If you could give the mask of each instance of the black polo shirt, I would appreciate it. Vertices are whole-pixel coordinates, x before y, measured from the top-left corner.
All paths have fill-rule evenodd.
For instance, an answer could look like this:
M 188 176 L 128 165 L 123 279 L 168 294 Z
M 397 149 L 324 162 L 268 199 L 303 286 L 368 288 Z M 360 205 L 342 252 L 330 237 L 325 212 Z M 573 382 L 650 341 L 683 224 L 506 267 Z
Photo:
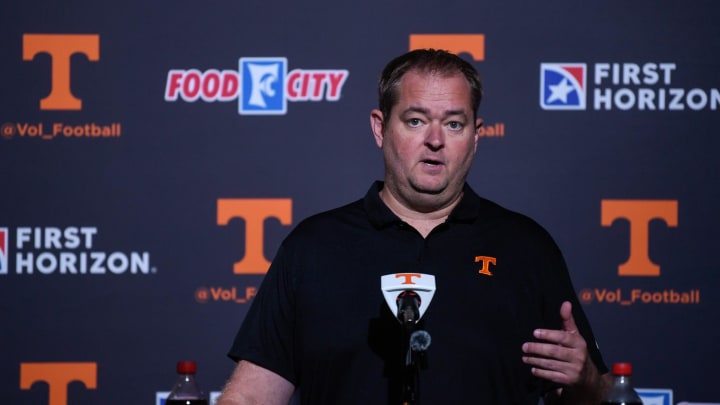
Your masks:
M 522 343 L 533 340 L 532 331 L 537 328 L 561 329 L 560 306 L 564 300 L 572 301 L 575 320 L 588 345 L 591 356 L 601 373 L 607 370 L 572 285 L 562 255 L 549 234 L 534 221 L 477 196 L 467 184 L 462 199 L 444 223 L 436 227 L 426 238 L 400 219 L 379 199 L 382 182 L 375 182 L 363 200 L 308 218 L 300 223 L 282 243 L 229 353 L 230 358 L 249 360 L 286 378 L 299 388 L 302 404 L 396 404 L 400 402 L 403 354 L 401 326 L 385 302 L 379 285 L 381 275 L 405 272 L 433 274 L 438 288 L 419 325 L 433 337 L 419 373 L 418 396 L 420 404 L 534 404 L 552 385 L 533 376 L 522 360 Z

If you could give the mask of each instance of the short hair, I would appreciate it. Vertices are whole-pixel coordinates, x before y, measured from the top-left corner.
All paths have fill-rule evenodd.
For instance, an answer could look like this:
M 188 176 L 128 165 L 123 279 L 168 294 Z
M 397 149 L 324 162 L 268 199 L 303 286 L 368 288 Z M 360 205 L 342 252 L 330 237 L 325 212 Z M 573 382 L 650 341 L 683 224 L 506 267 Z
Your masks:
M 379 108 L 385 118 L 389 118 L 392 109 L 398 101 L 398 86 L 403 76 L 410 71 L 417 71 L 421 73 L 436 74 L 447 76 L 460 73 L 464 76 L 470 88 L 472 112 L 476 115 L 482 98 L 482 84 L 477 71 L 471 64 L 458 56 L 445 50 L 427 49 L 416 49 L 399 56 L 390 61 L 385 67 L 378 83 Z

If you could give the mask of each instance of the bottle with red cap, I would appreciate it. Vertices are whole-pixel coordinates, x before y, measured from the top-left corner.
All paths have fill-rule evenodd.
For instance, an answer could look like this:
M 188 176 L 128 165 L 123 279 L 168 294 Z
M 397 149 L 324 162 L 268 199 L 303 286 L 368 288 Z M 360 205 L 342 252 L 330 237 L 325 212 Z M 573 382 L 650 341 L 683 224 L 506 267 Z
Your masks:
M 178 378 L 176 383 L 169 395 L 165 403 L 167 405 L 208 405 L 208 401 L 206 396 L 199 386 L 196 380 L 195 375 L 197 368 L 195 361 L 178 361 L 176 369 L 178 374 Z
M 632 367 L 631 363 L 615 363 L 612 368 L 612 370 L 614 377 L 613 384 L 605 399 L 602 401 L 602 405 L 643 405 L 642 400 L 634 389 L 631 382 L 632 371 Z

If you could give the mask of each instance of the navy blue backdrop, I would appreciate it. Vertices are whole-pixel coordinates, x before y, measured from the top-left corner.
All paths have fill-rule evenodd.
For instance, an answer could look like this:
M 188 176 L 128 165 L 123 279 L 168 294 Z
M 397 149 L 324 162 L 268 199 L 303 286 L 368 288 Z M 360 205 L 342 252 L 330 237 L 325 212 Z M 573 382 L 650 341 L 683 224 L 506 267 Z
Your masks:
M 466 1 L 277 2 L 273 1 L 213 2 L 57 2 L 31 0 L 0 3 L 0 191 L 0 324 L 4 330 L 0 361 L 0 390 L 7 403 L 49 405 L 152 403 L 175 382 L 174 362 L 190 357 L 198 362 L 200 383 L 209 391 L 219 391 L 235 365 L 224 355 L 282 238 L 303 218 L 361 197 L 374 179 L 382 178 L 382 162 L 369 127 L 369 111 L 376 106 L 376 80 L 386 61 L 414 46 L 434 46 L 459 52 L 480 70 L 486 89 L 480 113 L 487 125 L 468 181 L 481 195 L 535 218 L 553 234 L 565 255 L 577 290 L 608 362 L 633 361 L 636 384 L 664 403 L 720 401 L 716 387 L 720 309 L 717 270 L 719 173 L 720 7 L 713 1 L 554 2 Z

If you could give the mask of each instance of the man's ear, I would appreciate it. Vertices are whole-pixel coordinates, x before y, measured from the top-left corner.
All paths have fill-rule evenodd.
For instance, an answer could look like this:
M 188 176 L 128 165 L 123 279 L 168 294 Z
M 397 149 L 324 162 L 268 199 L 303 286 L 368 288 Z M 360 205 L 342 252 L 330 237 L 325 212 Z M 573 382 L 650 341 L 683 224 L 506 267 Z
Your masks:
M 475 122 L 474 141 L 474 149 L 476 152 L 478 142 L 479 140 L 479 132 L 483 124 L 483 119 L 479 118 L 477 118 Z
M 384 124 L 384 120 L 383 113 L 377 109 L 372 109 L 370 116 L 370 122 L 371 128 L 373 132 L 376 144 L 380 148 L 382 148 L 383 141 L 384 137 L 383 134 Z

